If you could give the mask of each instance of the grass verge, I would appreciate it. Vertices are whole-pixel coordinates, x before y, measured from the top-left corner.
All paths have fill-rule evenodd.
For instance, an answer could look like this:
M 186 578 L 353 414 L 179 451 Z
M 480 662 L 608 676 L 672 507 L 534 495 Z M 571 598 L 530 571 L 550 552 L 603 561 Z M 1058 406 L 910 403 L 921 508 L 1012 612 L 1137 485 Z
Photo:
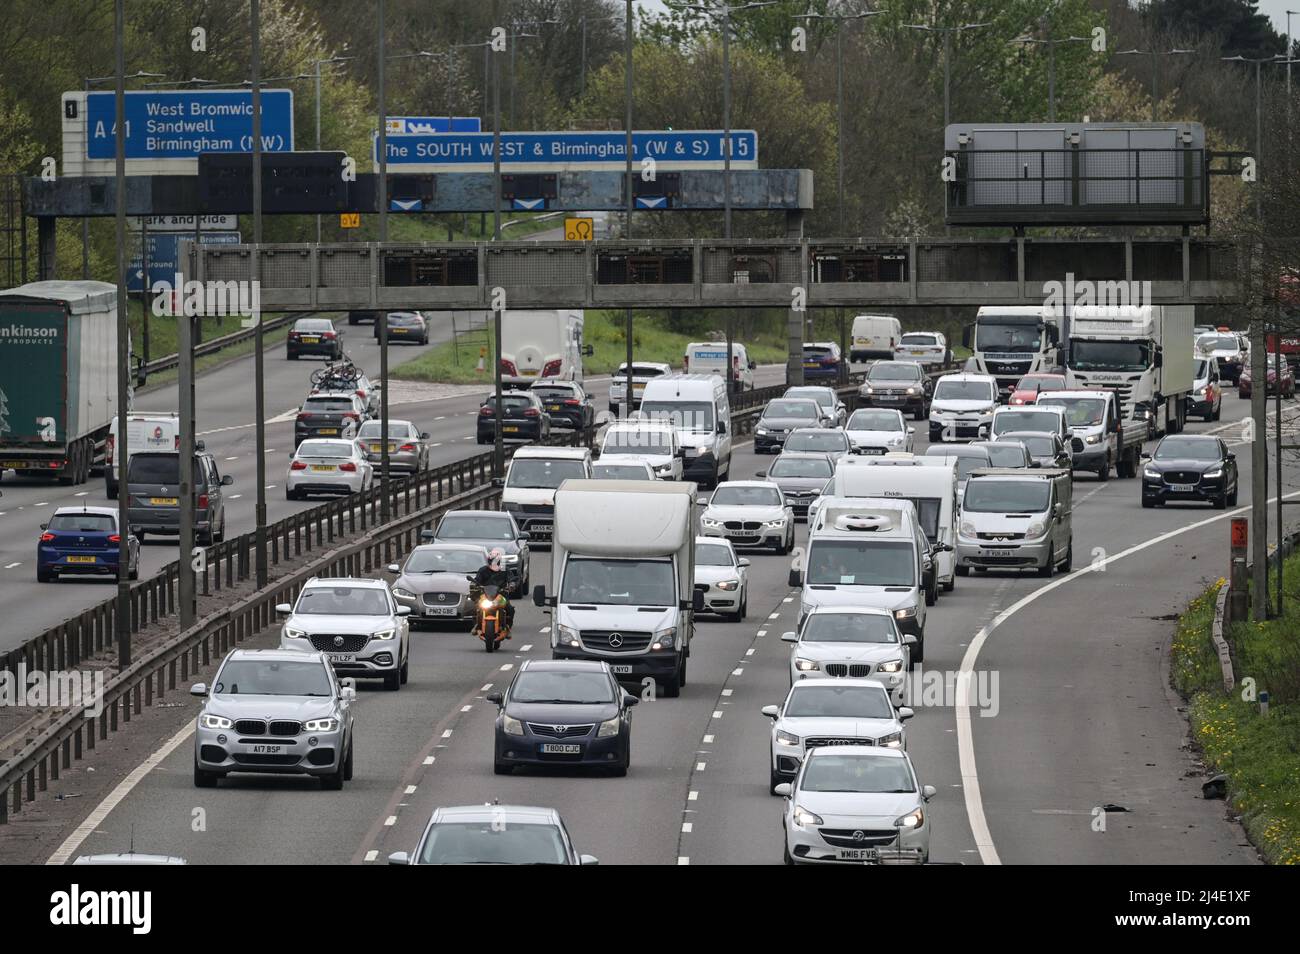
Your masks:
M 1190 603 L 1179 621 L 1171 650 L 1171 682 L 1186 699 L 1193 738 L 1202 749 L 1208 768 L 1228 776 L 1228 800 L 1240 818 L 1251 840 L 1269 864 L 1300 865 L 1300 643 L 1296 642 L 1300 627 L 1300 591 L 1288 594 L 1290 612 L 1280 618 L 1262 623 L 1234 623 L 1227 634 L 1239 683 L 1231 696 L 1223 693 L 1221 669 L 1210 639 L 1215 599 L 1222 579 Z M 1261 716 L 1249 679 L 1256 694 L 1267 689 L 1271 697 L 1268 716 Z M 1300 557 L 1286 561 L 1286 572 L 1293 580 L 1300 571 Z

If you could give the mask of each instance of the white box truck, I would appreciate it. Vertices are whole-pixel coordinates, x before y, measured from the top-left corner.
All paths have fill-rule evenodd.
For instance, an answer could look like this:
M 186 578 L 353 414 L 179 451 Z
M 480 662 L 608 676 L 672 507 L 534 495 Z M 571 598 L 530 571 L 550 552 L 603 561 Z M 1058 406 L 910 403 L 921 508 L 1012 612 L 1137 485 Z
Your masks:
M 1194 378 L 1194 354 L 1188 342 L 1193 340 L 1195 308 L 1189 305 L 1077 306 L 1071 310 L 1066 361 L 1067 387 L 1114 390 L 1119 401 L 1124 428 L 1146 429 L 1149 438 L 1182 431 L 1186 420 L 1187 401 L 1192 391 Z
M 694 547 L 698 529 L 694 483 L 599 480 L 568 480 L 555 492 L 551 593 L 542 584 L 534 588 L 534 604 L 553 609 L 551 644 L 554 659 L 592 659 L 606 661 L 620 680 L 642 682 L 652 678 L 666 697 L 677 697 L 685 681 L 695 613 L 702 609 L 702 595 L 694 591 Z
M 591 347 L 584 345 L 584 311 L 572 309 L 505 311 L 502 316 L 502 343 L 501 366 L 503 380 L 506 384 L 528 386 L 540 379 L 583 382 L 583 357 L 593 354 Z

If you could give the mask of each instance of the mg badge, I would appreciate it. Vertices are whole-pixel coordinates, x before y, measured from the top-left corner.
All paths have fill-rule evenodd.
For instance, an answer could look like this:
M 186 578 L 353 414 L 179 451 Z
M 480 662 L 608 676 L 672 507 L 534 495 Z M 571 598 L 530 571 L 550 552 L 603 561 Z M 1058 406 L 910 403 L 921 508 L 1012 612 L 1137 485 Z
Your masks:
M 336 635 L 333 640 L 335 647 L 341 648 L 344 644 L 344 639 L 342 636 Z

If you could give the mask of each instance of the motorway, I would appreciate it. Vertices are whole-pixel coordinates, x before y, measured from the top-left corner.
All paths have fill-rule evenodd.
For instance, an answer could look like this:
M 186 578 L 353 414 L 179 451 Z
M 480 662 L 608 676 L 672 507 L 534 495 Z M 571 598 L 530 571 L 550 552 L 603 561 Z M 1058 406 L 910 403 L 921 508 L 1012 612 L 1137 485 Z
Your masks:
M 217 790 L 198 792 L 191 782 L 193 698 L 157 718 L 150 737 L 105 760 L 94 797 L 50 805 L 40 846 L 60 861 L 82 854 L 119 851 L 132 839 L 137 850 L 177 854 L 196 864 L 382 863 L 389 851 L 412 850 L 433 806 L 492 801 L 553 806 L 562 813 L 579 849 L 614 864 L 780 863 L 782 800 L 767 794 L 768 720 L 758 711 L 786 694 L 788 648 L 779 635 L 795 627 L 799 601 L 786 584 L 789 558 L 751 554 L 750 617 L 740 624 L 701 618 L 681 698 L 649 701 L 634 712 L 631 773 L 621 780 L 556 770 L 497 777 L 492 772 L 493 707 L 483 695 L 505 686 L 522 658 L 549 658 L 549 616 L 522 603 L 510 652 L 488 657 L 464 630 L 413 632 L 410 683 L 398 694 L 361 684 L 357 713 L 356 776 L 341 792 L 322 791 L 313 781 L 251 777 L 228 779 Z M 1220 802 L 1205 801 L 1165 670 L 1174 613 L 1228 566 L 1228 511 L 1188 506 L 1141 510 L 1136 481 L 1081 476 L 1074 489 L 1075 572 L 1049 580 L 996 572 L 964 578 L 929 611 L 925 673 L 972 671 L 995 691 L 986 707 L 955 708 L 951 699 L 916 699 L 907 745 L 924 784 L 934 784 L 932 861 L 953 863 L 1250 864 L 1258 859 Z M 1240 456 L 1243 505 L 1249 496 L 1248 446 L 1239 440 L 1248 402 L 1227 398 L 1222 423 L 1189 425 L 1190 432 L 1220 432 Z M 771 462 L 743 446 L 733 472 L 745 476 Z M 51 786 L 52 793 L 89 784 L 75 771 Z M 96 805 L 88 823 L 55 854 L 61 840 Z M 143 765 L 105 801 L 106 789 Z M 539 580 L 549 558 L 534 554 Z M 275 636 L 265 632 L 254 644 L 272 644 Z

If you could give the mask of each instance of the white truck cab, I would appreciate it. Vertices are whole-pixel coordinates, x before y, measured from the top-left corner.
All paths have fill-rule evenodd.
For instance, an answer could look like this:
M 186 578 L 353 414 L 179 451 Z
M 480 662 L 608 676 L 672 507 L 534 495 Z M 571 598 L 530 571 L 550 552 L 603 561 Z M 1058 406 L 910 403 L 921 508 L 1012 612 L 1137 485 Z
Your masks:
M 1027 374 L 1052 372 L 1061 364 L 1060 329 L 1054 309 L 1044 306 L 998 306 L 980 306 L 974 323 L 963 328 L 963 344 L 972 351 L 967 370 L 992 375 L 996 380 L 1001 400 L 1006 400 L 1019 380 Z

